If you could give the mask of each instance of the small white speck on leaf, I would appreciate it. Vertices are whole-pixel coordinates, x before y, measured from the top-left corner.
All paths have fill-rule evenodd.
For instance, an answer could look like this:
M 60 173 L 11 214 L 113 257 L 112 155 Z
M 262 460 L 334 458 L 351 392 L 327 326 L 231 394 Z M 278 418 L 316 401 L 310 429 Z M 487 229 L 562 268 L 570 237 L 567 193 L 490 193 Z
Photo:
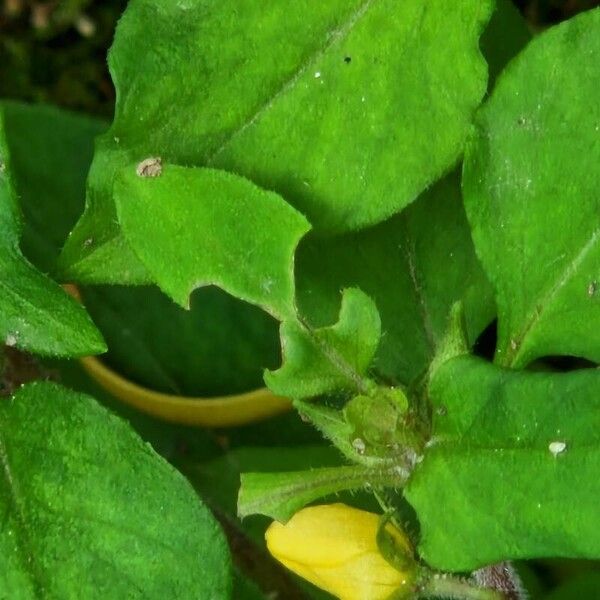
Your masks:
M 360 438 L 355 438 L 352 442 L 352 446 L 357 453 L 361 455 L 365 453 L 366 449 L 366 445 L 364 441 Z
M 5 345 L 10 347 L 14 347 L 17 343 L 17 334 L 15 333 L 8 333 L 5 340 Z
M 548 448 L 551 454 L 556 457 L 557 456 L 565 451 L 567 447 L 567 443 L 560 441 L 554 441 L 549 444 Z
M 517 342 L 513 339 L 511 339 L 510 342 L 510 346 L 513 351 L 515 351 L 517 348 Z
M 87 248 L 88 247 L 90 247 L 93 243 L 93 238 L 88 238 L 83 242 L 83 246 Z
M 159 157 L 150 157 L 143 160 L 137 165 L 136 170 L 137 175 L 141 177 L 157 177 L 161 175 L 162 171 L 162 159 Z
M 319 71 L 315 72 L 314 76 L 317 80 L 318 79 L 321 77 L 321 73 L 322 72 Z
M 590 297 L 594 296 L 598 288 L 598 284 L 595 280 L 589 283 L 588 290 L 587 290 Z
M 5 172 L 6 168 L 5 164 L 4 162 L 0 160 L 0 174 Z

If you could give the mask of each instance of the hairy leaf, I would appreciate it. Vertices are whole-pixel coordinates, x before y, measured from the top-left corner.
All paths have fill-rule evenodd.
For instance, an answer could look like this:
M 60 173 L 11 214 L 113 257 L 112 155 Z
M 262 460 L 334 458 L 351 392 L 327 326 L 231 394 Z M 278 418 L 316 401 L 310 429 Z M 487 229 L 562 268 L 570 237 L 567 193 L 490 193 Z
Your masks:
M 310 229 L 304 217 L 274 193 L 264 191 L 242 178 L 222 171 L 164 165 L 159 177 L 140 177 L 136 172 L 136 166 L 132 165 L 121 173 L 114 189 L 120 219 L 127 239 L 158 285 L 178 303 L 188 308 L 190 295 L 195 288 L 213 284 L 239 298 L 259 306 L 280 320 L 295 317 L 293 267 L 293 256 L 298 240 Z
M 138 0 L 131 2 L 118 27 L 109 62 L 117 93 L 116 120 L 100 142 L 90 177 L 87 210 L 66 247 L 62 261 L 71 274 L 101 282 L 138 282 L 149 279 L 127 246 L 117 223 L 112 188 L 115 173 L 128 163 L 154 156 L 179 164 L 218 168 L 245 176 L 262 187 L 276 191 L 307 216 L 320 232 L 347 231 L 380 221 L 406 206 L 456 162 L 463 150 L 472 115 L 486 90 L 486 69 L 477 42 L 492 10 L 489 0 L 466 0 L 458 4 L 447 0 L 334 0 L 316 5 L 308 0 L 288 2 L 253 0 L 240 4 L 236 0 L 167 2 Z
M 0 340 L 9 345 L 41 354 L 59 356 L 77 356 L 102 352 L 105 348 L 102 338 L 85 311 L 54 282 L 34 268 L 23 256 L 19 247 L 21 231 L 21 217 L 14 185 L 9 148 L 3 129 L 3 115 L 0 109 Z
M 449 360 L 436 371 L 430 387 L 434 416 L 433 436 L 421 464 L 414 473 L 405 491 L 406 496 L 417 512 L 422 530 L 420 553 L 429 564 L 440 569 L 467 571 L 503 560 L 539 557 L 593 558 L 600 554 L 600 531 L 597 526 L 600 491 L 600 372 L 592 369 L 563 373 L 536 373 L 505 370 L 469 356 Z
M 296 270 L 299 309 L 312 324 L 321 325 L 334 319 L 338 309 L 340 289 L 355 285 L 372 297 L 380 312 L 383 332 L 375 360 L 376 371 L 395 382 L 407 383 L 424 372 L 439 347 L 447 327 L 450 309 L 454 302 L 462 299 L 465 310 L 470 342 L 474 341 L 483 328 L 492 320 L 494 313 L 492 292 L 475 255 L 461 199 L 457 175 L 453 174 L 440 182 L 399 215 L 375 227 L 360 232 L 323 240 L 307 237 L 299 247 Z
M 535 39 L 517 59 L 510 64 L 490 99 L 477 116 L 477 130 L 467 153 L 463 181 L 466 207 L 477 251 L 496 292 L 499 317 L 499 338 L 496 358 L 500 364 L 521 367 L 538 357 L 546 355 L 574 355 L 600 362 L 600 175 L 595 166 L 600 160 L 600 106 L 589 99 L 596 97 L 600 84 L 600 10 L 592 10 L 551 29 Z
M 372 471 L 360 466 L 339 466 L 341 467 L 319 468 L 308 471 L 268 473 L 242 473 L 238 504 L 238 512 L 240 517 L 256 514 L 263 514 L 282 522 L 286 521 L 301 508 L 316 500 L 342 491 L 362 489 L 370 485 L 395 487 L 404 484 L 404 478 L 393 470 L 385 471 Z
M 12 102 L 4 102 L 5 129 L 11 157 L 11 173 L 23 216 L 23 228 L 21 246 L 25 255 L 37 267 L 45 272 L 52 272 L 55 268 L 55 261 L 71 229 L 83 211 L 85 195 L 85 183 L 92 157 L 94 137 L 107 129 L 108 124 L 89 117 L 43 105 L 29 105 Z
M 371 299 L 358 289 L 348 289 L 344 292 L 338 322 L 334 325 L 314 330 L 299 321 L 293 320 L 284 322 L 281 327 L 281 334 L 283 353 L 283 366 L 276 371 L 266 371 L 265 380 L 270 389 L 276 393 L 293 398 L 308 398 L 340 390 L 363 392 L 369 384 L 365 377 L 377 349 L 380 335 L 380 321 L 376 306 Z
M 0 571 L 0 593 L 6 597 L 26 600 L 43 597 L 62 598 L 141 598 L 148 599 L 229 598 L 229 554 L 225 540 L 217 524 L 183 477 L 165 462 L 124 423 L 99 407 L 91 397 L 71 392 L 52 384 L 44 383 L 23 387 L 12 400 L 0 403 L 0 510 L 3 516 L 0 544 L 3 565 Z

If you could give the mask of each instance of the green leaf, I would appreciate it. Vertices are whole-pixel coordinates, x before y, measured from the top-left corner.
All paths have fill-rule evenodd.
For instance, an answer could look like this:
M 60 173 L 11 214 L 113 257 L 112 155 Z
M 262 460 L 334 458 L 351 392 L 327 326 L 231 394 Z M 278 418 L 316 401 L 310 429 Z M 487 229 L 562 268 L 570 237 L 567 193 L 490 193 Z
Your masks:
M 98 120 L 45 105 L 29 105 L 12 102 L 3 102 L 5 130 L 11 156 L 11 173 L 23 215 L 23 228 L 21 246 L 26 257 L 37 267 L 45 272 L 53 271 L 60 250 L 73 226 L 83 211 L 85 195 L 85 182 L 93 154 L 93 138 L 107 129 L 108 124 Z
M 414 472 L 405 490 L 405 495 L 417 512 L 422 529 L 421 556 L 433 567 L 445 570 L 467 571 L 508 559 L 543 557 L 593 558 L 600 555 L 600 531 L 597 526 L 600 491 L 600 372 L 592 369 L 563 373 L 535 373 L 504 370 L 473 357 L 460 357 L 448 361 L 435 372 L 430 388 L 434 417 L 433 434 L 422 462 Z
M 87 211 L 64 250 L 63 263 L 72 274 L 125 284 L 143 276 L 114 219 L 113 178 L 124 165 L 156 155 L 171 163 L 223 169 L 245 176 L 262 187 L 275 191 L 309 217 L 315 228 L 322 232 L 347 231 L 378 222 L 406 206 L 453 165 L 461 155 L 473 112 L 486 90 L 486 68 L 478 47 L 478 40 L 491 12 L 490 0 L 466 0 L 457 5 L 449 0 L 334 0 L 317 5 L 307 0 L 287 4 L 254 0 L 241 6 L 234 0 L 210 4 L 203 0 L 157 3 L 152 0 L 131 1 L 118 27 L 108 61 L 118 94 L 115 119 L 110 131 L 100 140 L 90 176 Z M 91 254 L 101 252 L 110 269 Z M 93 238 L 94 243 L 84 248 L 83 241 Z
M 254 514 L 262 514 L 282 522 L 286 521 L 298 510 L 317 499 L 347 490 L 356 490 L 371 486 L 399 487 L 406 481 L 403 474 L 394 470 L 376 471 L 358 466 L 342 466 L 330 468 L 320 468 L 307 471 L 267 473 L 242 473 L 240 490 L 238 500 L 238 513 L 241 518 Z
M 4 597 L 24 600 L 42 597 L 69 598 L 229 598 L 230 566 L 226 542 L 217 524 L 183 477 L 165 462 L 122 421 L 98 406 L 91 397 L 71 392 L 50 383 L 24 386 L 11 400 L 0 403 L 0 511 L 3 516 L 0 547 L 4 565 L 0 571 L 0 589 Z
M 489 74 L 489 87 L 492 88 L 495 81 L 510 60 L 522 50 L 532 37 L 526 20 L 512 0 L 495 0 L 496 8 L 491 18 L 488 26 L 482 35 L 480 40 L 481 50 L 488 64 Z
M 467 152 L 463 182 L 466 207 L 477 252 L 496 291 L 499 319 L 497 361 L 502 365 L 521 367 L 543 355 L 574 355 L 598 362 L 600 357 L 600 175 L 595 166 L 600 160 L 600 107 L 589 99 L 596 97 L 600 82 L 600 73 L 596 67 L 600 57 L 600 10 L 592 10 L 547 31 L 535 39 L 506 70 L 490 99 L 477 115 L 477 130 Z
M 192 293 L 189 311 L 182 309 L 155 287 L 98 286 L 81 288 L 84 304 L 106 339 L 109 351 L 103 360 L 123 375 L 150 388 L 168 393 L 191 396 L 216 396 L 243 392 L 264 386 L 262 372 L 265 367 L 276 368 L 280 362 L 278 323 L 262 310 L 234 298 L 215 287 L 203 288 Z
M 59 356 L 77 356 L 102 352 L 106 349 L 102 339 L 86 312 L 54 282 L 34 268 L 23 256 L 19 247 L 21 228 L 21 217 L 14 185 L 11 160 L 3 126 L 3 115 L 0 109 L 0 339 L 9 345 L 40 354 Z
M 452 306 L 450 313 L 446 334 L 439 346 L 436 354 L 429 366 L 427 374 L 429 379 L 440 365 L 453 358 L 464 355 L 470 354 L 466 330 L 464 311 L 463 304 L 459 301 Z
M 293 398 L 308 398 L 341 390 L 364 392 L 372 385 L 365 377 L 377 349 L 380 335 L 380 321 L 376 306 L 370 298 L 357 289 L 348 289 L 344 291 L 338 322 L 334 325 L 314 330 L 302 323 L 294 320 L 284 322 L 281 327 L 281 334 L 283 353 L 283 366 L 276 371 L 265 371 L 265 381 L 271 390 L 278 394 Z
M 293 405 L 303 420 L 308 421 L 336 448 L 350 461 L 359 463 L 368 466 L 372 466 L 376 465 L 378 461 L 372 459 L 369 455 L 365 456 L 361 455 L 352 444 L 354 427 L 346 419 L 343 411 L 326 406 L 320 402 L 313 402 L 296 400 Z
M 189 297 L 193 290 L 201 286 L 216 285 L 234 296 L 261 307 L 280 320 L 295 316 L 293 266 L 293 256 L 298 240 L 310 229 L 306 220 L 277 195 L 260 189 L 243 178 L 221 171 L 165 165 L 159 177 L 139 177 L 134 164 L 122 172 L 115 186 L 115 194 L 120 218 L 126 237 L 160 288 L 182 306 L 189 307 Z
M 495 314 L 492 292 L 475 255 L 461 199 L 457 174 L 453 174 L 440 182 L 399 215 L 380 225 L 360 232 L 321 241 L 309 235 L 299 246 L 296 267 L 299 311 L 312 323 L 322 325 L 335 319 L 339 303 L 339 289 L 350 286 L 358 287 L 375 300 L 381 316 L 383 334 L 375 360 L 376 371 L 393 382 L 408 383 L 426 370 L 444 338 L 452 305 L 459 299 L 463 302 L 470 343 L 474 341 Z

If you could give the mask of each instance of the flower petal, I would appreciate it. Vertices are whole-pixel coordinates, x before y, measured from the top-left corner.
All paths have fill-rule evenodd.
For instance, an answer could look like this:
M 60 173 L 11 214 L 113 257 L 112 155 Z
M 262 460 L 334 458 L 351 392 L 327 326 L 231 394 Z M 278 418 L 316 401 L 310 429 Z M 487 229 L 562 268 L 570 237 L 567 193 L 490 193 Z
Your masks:
M 319 587 L 337 596 L 342 600 L 385 600 L 396 590 L 412 581 L 412 573 L 398 571 L 384 559 L 377 545 L 377 533 L 381 517 L 376 514 L 356 509 L 343 504 L 331 504 L 305 508 L 294 515 L 285 525 L 275 522 L 266 531 L 267 546 L 272 555 L 289 569 Z M 410 543 L 404 534 L 388 524 L 387 529 L 412 555 Z

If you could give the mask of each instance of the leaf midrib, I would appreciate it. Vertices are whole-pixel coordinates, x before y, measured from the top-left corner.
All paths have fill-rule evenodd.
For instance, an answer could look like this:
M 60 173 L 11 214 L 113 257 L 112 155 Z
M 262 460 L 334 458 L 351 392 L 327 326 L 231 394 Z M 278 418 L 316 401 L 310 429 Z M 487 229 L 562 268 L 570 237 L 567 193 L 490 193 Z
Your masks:
M 572 260 L 568 261 L 564 269 L 558 273 L 558 276 L 553 283 L 542 296 L 540 302 L 535 305 L 541 307 L 530 313 L 519 334 L 511 340 L 515 343 L 515 349 L 513 350 L 508 339 L 509 345 L 500 356 L 504 356 L 503 360 L 497 359 L 497 363 L 503 366 L 508 366 L 512 367 L 521 357 L 525 339 L 537 326 L 540 322 L 543 314 L 558 293 L 564 286 L 571 279 L 578 273 L 578 269 L 588 255 L 594 248 L 597 242 L 600 238 L 600 226 L 592 231 L 590 238 L 583 245 L 575 255 Z
M 281 86 L 277 91 L 265 100 L 252 115 L 236 128 L 206 160 L 206 166 L 214 166 L 217 158 L 233 141 L 256 122 L 273 106 L 276 101 L 294 87 L 298 80 L 307 72 L 308 68 L 324 55 L 340 40 L 344 39 L 364 17 L 377 0 L 365 0 L 344 21 L 328 34 L 328 41 L 320 47 L 303 61 L 292 75 Z
M 318 334 L 318 330 L 313 329 L 304 318 L 298 315 L 296 321 L 297 324 L 307 336 L 317 350 L 338 372 L 343 377 L 360 393 L 368 394 L 370 389 L 370 380 L 362 376 L 341 354 L 333 345 L 328 344 L 326 340 L 321 338 Z M 334 329 L 334 325 L 329 329 Z
M 418 310 L 423 326 L 424 335 L 430 356 L 435 355 L 436 345 L 436 341 L 431 320 L 431 316 L 426 297 L 424 293 L 419 275 L 419 271 L 414 238 L 411 234 L 408 224 L 405 221 L 404 226 L 405 237 L 404 256 L 406 261 L 411 282 L 412 282 L 417 302 Z
M 303 494 L 310 493 L 319 487 L 335 488 L 341 491 L 345 490 L 358 489 L 364 486 L 365 479 L 377 481 L 383 478 L 386 482 L 389 478 L 389 473 L 375 473 L 362 466 L 339 466 L 341 467 L 323 468 L 315 469 L 311 472 L 312 478 L 308 480 L 298 478 L 279 486 L 275 489 L 269 488 L 268 493 L 268 500 L 265 500 L 265 491 L 261 490 L 252 500 L 244 503 L 243 516 L 254 514 L 263 514 L 262 509 L 266 503 L 272 506 L 277 506 L 290 502 L 294 502 L 295 497 Z M 301 472 L 293 472 L 297 475 Z M 318 477 L 314 477 L 316 473 Z

